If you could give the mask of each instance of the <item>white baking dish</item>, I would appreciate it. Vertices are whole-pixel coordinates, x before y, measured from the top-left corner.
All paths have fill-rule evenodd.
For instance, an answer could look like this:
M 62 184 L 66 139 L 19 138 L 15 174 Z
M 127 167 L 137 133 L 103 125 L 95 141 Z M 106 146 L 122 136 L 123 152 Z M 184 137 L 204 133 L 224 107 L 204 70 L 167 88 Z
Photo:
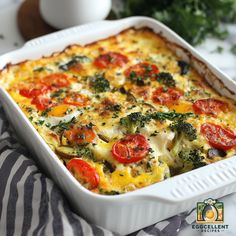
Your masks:
M 231 193 L 236 190 L 236 156 L 192 171 L 169 179 L 164 181 L 126 194 L 115 196 L 106 196 L 95 194 L 82 187 L 67 170 L 37 132 L 13 100 L 4 89 L 0 87 L 0 98 L 4 108 L 10 120 L 22 138 L 35 155 L 38 162 L 45 169 L 61 188 L 70 202 L 73 209 L 89 221 L 121 234 L 127 234 L 166 218 L 195 207 L 197 201 L 203 200 L 208 197 L 217 198 Z M 65 30 L 28 42 L 23 48 L 4 55 L 0 57 L 0 68 L 2 68 L 8 63 L 17 63 L 29 59 L 34 59 L 49 55 L 54 52 L 61 51 L 70 44 L 78 43 L 83 45 L 89 43 L 117 34 L 125 29 L 132 27 L 138 28 L 143 27 L 148 27 L 159 33 L 168 40 L 168 44 L 180 56 L 184 59 L 190 61 L 195 68 L 207 79 L 212 86 L 216 88 L 219 92 L 236 100 L 236 84 L 229 78 L 199 55 L 193 48 L 182 39 L 162 24 L 152 19 L 143 17 L 133 17 L 116 21 L 104 21 L 85 25 Z

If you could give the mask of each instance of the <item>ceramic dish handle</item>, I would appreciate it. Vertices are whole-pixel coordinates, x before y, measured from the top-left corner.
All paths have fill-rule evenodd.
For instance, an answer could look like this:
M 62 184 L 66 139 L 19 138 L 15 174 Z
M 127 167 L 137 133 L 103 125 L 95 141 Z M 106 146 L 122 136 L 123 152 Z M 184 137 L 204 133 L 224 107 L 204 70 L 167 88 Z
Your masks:
M 71 35 L 80 34 L 82 34 L 84 31 L 89 32 L 89 31 L 92 32 L 97 28 L 102 29 L 100 28 L 105 28 L 111 25 L 111 21 L 99 21 L 97 22 L 89 23 L 84 25 L 72 27 L 65 30 L 63 30 L 53 33 L 43 36 L 37 38 L 29 41 L 25 43 L 24 48 L 33 47 L 42 45 L 46 43 L 52 42 L 56 40 L 64 39 L 68 37 L 71 37 Z M 114 21 L 112 24 L 114 25 Z
M 83 38 L 83 34 L 85 31 L 87 36 L 89 33 L 94 34 L 95 31 L 102 32 L 103 29 L 105 33 L 106 32 L 110 30 L 109 34 L 100 35 L 100 39 L 105 38 L 109 36 L 112 31 L 114 35 L 120 33 L 120 31 L 133 26 L 135 21 L 139 26 L 140 28 L 149 24 L 150 28 L 156 21 L 150 18 L 144 17 L 128 17 L 130 18 L 126 18 L 118 20 L 112 21 L 114 20 L 108 20 L 93 22 L 86 24 L 78 26 L 55 32 L 56 33 L 49 34 L 45 36 L 39 37 L 35 39 L 29 41 L 24 45 L 24 49 L 30 47 L 28 48 L 39 46 L 45 44 L 50 44 L 50 42 L 54 42 L 59 40 L 63 40 L 63 42 L 67 43 L 66 39 L 68 38 L 68 44 L 72 43 L 71 40 L 74 36 L 75 41 L 73 42 L 76 43 L 78 39 L 78 35 L 82 38 Z M 92 37 L 91 38 L 91 42 L 99 40 Z M 159 24 L 163 26 L 162 27 L 166 28 L 165 26 L 160 23 Z M 86 38 L 86 43 L 89 43 L 87 39 Z
M 215 163 L 177 176 L 171 178 L 160 183 L 158 188 L 154 188 L 149 191 L 149 196 L 156 198 L 163 198 L 166 200 L 173 202 L 178 202 L 185 201 L 194 197 L 200 197 L 205 194 L 209 197 L 217 197 L 232 193 L 236 191 L 236 156 Z M 231 186 L 231 188 L 226 188 L 226 186 Z M 215 195 L 218 191 L 218 196 Z M 212 192 L 215 194 L 211 196 Z M 224 192 L 224 194 L 221 193 Z

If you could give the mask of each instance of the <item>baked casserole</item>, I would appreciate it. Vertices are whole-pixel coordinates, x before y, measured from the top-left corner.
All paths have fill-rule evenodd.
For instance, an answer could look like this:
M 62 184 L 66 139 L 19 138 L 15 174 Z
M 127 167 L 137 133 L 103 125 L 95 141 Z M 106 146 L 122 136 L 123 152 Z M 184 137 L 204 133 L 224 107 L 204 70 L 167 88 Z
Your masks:
M 9 93 L 23 111 L 35 128 L 68 169 L 81 184 L 88 189 L 99 194 L 112 195 L 124 193 L 156 183 L 168 178 L 215 162 L 234 155 L 236 144 L 236 109 L 235 102 L 218 94 L 188 62 L 178 58 L 172 50 L 168 47 L 165 39 L 147 28 L 126 30 L 115 36 L 85 46 L 71 45 L 61 52 L 36 60 L 30 60 L 14 65 L 8 65 L 0 72 L 0 83 Z

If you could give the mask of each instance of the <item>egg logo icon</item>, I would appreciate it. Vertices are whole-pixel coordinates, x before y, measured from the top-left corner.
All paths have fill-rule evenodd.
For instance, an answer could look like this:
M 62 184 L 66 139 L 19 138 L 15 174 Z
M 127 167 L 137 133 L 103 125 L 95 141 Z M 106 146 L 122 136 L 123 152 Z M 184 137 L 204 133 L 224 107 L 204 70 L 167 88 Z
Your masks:
M 223 223 L 224 208 L 223 203 L 213 199 L 209 198 L 210 199 L 207 199 L 202 202 L 198 202 L 197 205 L 197 218 L 196 222 L 199 223 Z
M 203 216 L 202 217 L 205 221 L 209 223 L 209 222 L 213 222 L 217 219 L 218 213 L 217 215 L 217 210 L 214 206 L 208 205 L 206 205 L 202 213 Z

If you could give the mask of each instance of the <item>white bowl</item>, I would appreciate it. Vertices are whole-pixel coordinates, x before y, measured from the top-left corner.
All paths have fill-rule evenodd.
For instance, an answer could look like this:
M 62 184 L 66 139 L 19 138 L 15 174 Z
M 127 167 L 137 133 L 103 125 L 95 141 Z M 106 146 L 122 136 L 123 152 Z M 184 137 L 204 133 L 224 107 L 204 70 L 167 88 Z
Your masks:
M 40 0 L 40 11 L 42 16 L 47 23 L 56 28 L 61 29 L 94 21 L 102 20 L 106 18 L 109 13 L 111 9 L 111 0 Z

